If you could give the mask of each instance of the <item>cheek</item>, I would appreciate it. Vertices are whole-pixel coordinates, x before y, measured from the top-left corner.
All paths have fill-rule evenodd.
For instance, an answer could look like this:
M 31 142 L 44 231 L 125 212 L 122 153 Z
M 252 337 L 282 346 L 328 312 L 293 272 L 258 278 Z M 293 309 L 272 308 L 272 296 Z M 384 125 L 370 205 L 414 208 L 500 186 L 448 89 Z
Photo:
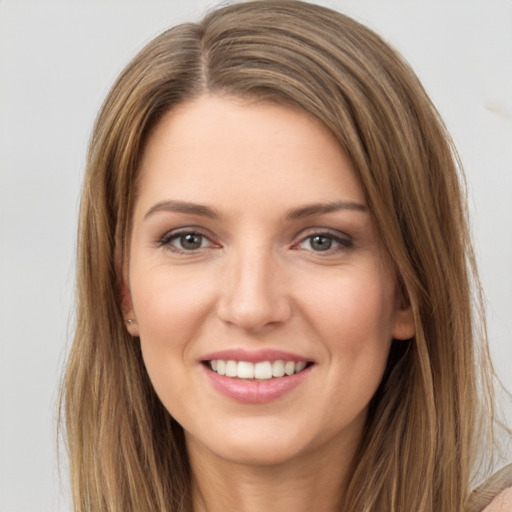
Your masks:
M 294 291 L 301 317 L 304 321 L 301 325 L 301 332 L 316 343 L 319 362 L 319 392 L 313 395 L 318 424 L 323 425 L 329 436 L 345 431 L 351 424 L 360 426 L 365 420 L 365 412 L 382 379 L 390 348 L 394 290 L 392 281 L 383 278 L 381 273 L 344 268 L 316 274 L 312 279 L 302 278 Z
M 308 293 L 302 293 L 303 300 L 303 309 L 308 311 L 310 322 L 315 325 L 317 329 L 324 333 L 326 339 L 335 340 L 336 346 L 345 345 L 347 349 L 357 350 L 362 348 L 361 344 L 377 344 L 390 342 L 394 316 L 394 287 L 392 281 L 384 278 L 380 273 L 348 271 L 328 276 L 323 279 L 316 279 L 309 282 Z
M 391 343 L 394 311 L 394 293 L 393 284 L 377 275 L 368 275 L 366 279 L 346 275 L 330 282 L 329 291 L 315 293 L 311 302 L 310 317 L 312 323 L 322 339 L 330 360 L 330 364 L 327 387 L 333 389 L 332 403 L 344 403 L 344 412 L 327 412 L 326 422 L 335 413 L 337 419 L 332 421 L 346 421 L 346 415 L 355 416 L 364 410 L 379 386 L 385 369 Z
M 139 328 L 142 354 L 149 377 L 157 394 L 169 411 L 181 410 L 181 398 L 188 394 L 186 373 L 190 368 L 189 348 L 198 337 L 203 323 L 211 291 L 207 289 L 196 279 L 192 281 L 181 274 L 161 266 L 132 275 L 131 288 L 133 305 Z
M 141 272 L 139 276 L 133 276 L 131 283 L 132 297 L 135 312 L 140 329 L 141 339 L 148 338 L 152 343 L 159 341 L 167 345 L 183 343 L 193 330 L 197 328 L 203 318 L 207 313 L 208 307 L 214 299 L 211 280 L 196 273 L 193 279 L 189 278 L 186 272 L 161 266 L 146 272 Z
M 308 312 L 309 325 L 321 340 L 330 362 L 329 380 L 338 398 L 344 402 L 353 400 L 353 406 L 358 408 L 361 403 L 369 401 L 381 381 L 391 345 L 394 313 L 394 287 L 392 281 L 382 277 L 382 272 L 347 272 L 324 281 L 318 280 L 311 284 L 307 305 L 303 305 L 303 310 Z

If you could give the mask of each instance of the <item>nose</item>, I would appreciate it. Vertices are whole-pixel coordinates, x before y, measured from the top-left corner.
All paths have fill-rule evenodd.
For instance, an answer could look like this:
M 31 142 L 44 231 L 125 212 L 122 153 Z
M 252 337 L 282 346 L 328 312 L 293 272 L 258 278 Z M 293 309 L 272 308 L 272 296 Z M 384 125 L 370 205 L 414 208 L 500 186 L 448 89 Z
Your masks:
M 257 333 L 276 326 L 287 321 L 291 315 L 291 305 L 286 283 L 281 266 L 276 257 L 271 255 L 271 251 L 254 249 L 234 254 L 227 265 L 226 271 L 223 275 L 218 310 L 218 315 L 223 322 L 248 332 Z

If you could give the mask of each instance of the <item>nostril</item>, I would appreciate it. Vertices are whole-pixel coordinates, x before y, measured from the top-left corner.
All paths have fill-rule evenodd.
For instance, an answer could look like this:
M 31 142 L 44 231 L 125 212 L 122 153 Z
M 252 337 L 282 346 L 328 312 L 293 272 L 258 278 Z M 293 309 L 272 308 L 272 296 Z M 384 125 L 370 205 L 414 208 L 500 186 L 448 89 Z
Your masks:
M 282 296 L 265 297 L 264 294 L 259 295 L 256 293 L 251 294 L 245 293 L 228 298 L 219 305 L 218 314 L 222 321 L 229 325 L 238 327 L 248 332 L 257 332 L 265 328 L 278 325 L 288 320 L 291 315 L 291 309 L 286 297 Z
M 289 318 L 291 309 L 286 291 L 275 267 L 275 262 L 268 253 L 268 249 L 259 243 L 253 245 L 251 251 L 244 249 L 243 254 L 237 254 L 228 273 L 223 281 L 218 304 L 218 315 L 222 321 L 229 325 L 238 327 L 248 332 L 257 332 L 262 329 L 285 321 Z

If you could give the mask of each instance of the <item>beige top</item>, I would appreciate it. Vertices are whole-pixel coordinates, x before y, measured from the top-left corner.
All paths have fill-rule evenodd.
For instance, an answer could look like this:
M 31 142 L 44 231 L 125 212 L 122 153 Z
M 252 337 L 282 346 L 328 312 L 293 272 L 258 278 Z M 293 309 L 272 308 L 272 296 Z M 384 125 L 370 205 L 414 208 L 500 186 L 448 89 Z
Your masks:
M 470 498 L 469 505 L 465 512 L 512 512 L 512 465 L 508 465 L 496 473 L 483 484 L 473 491 Z

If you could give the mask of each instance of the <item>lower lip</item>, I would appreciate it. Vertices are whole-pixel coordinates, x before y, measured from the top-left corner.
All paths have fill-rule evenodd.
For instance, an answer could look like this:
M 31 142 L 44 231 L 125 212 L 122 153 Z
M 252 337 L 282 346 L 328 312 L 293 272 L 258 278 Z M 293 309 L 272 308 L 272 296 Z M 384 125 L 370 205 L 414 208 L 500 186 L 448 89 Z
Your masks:
M 300 372 L 290 376 L 258 381 L 259 380 L 248 380 L 228 377 L 220 375 L 205 366 L 206 372 L 215 389 L 228 398 L 244 403 L 267 403 L 278 399 L 291 392 L 303 382 L 310 373 L 312 366 L 310 366 Z

